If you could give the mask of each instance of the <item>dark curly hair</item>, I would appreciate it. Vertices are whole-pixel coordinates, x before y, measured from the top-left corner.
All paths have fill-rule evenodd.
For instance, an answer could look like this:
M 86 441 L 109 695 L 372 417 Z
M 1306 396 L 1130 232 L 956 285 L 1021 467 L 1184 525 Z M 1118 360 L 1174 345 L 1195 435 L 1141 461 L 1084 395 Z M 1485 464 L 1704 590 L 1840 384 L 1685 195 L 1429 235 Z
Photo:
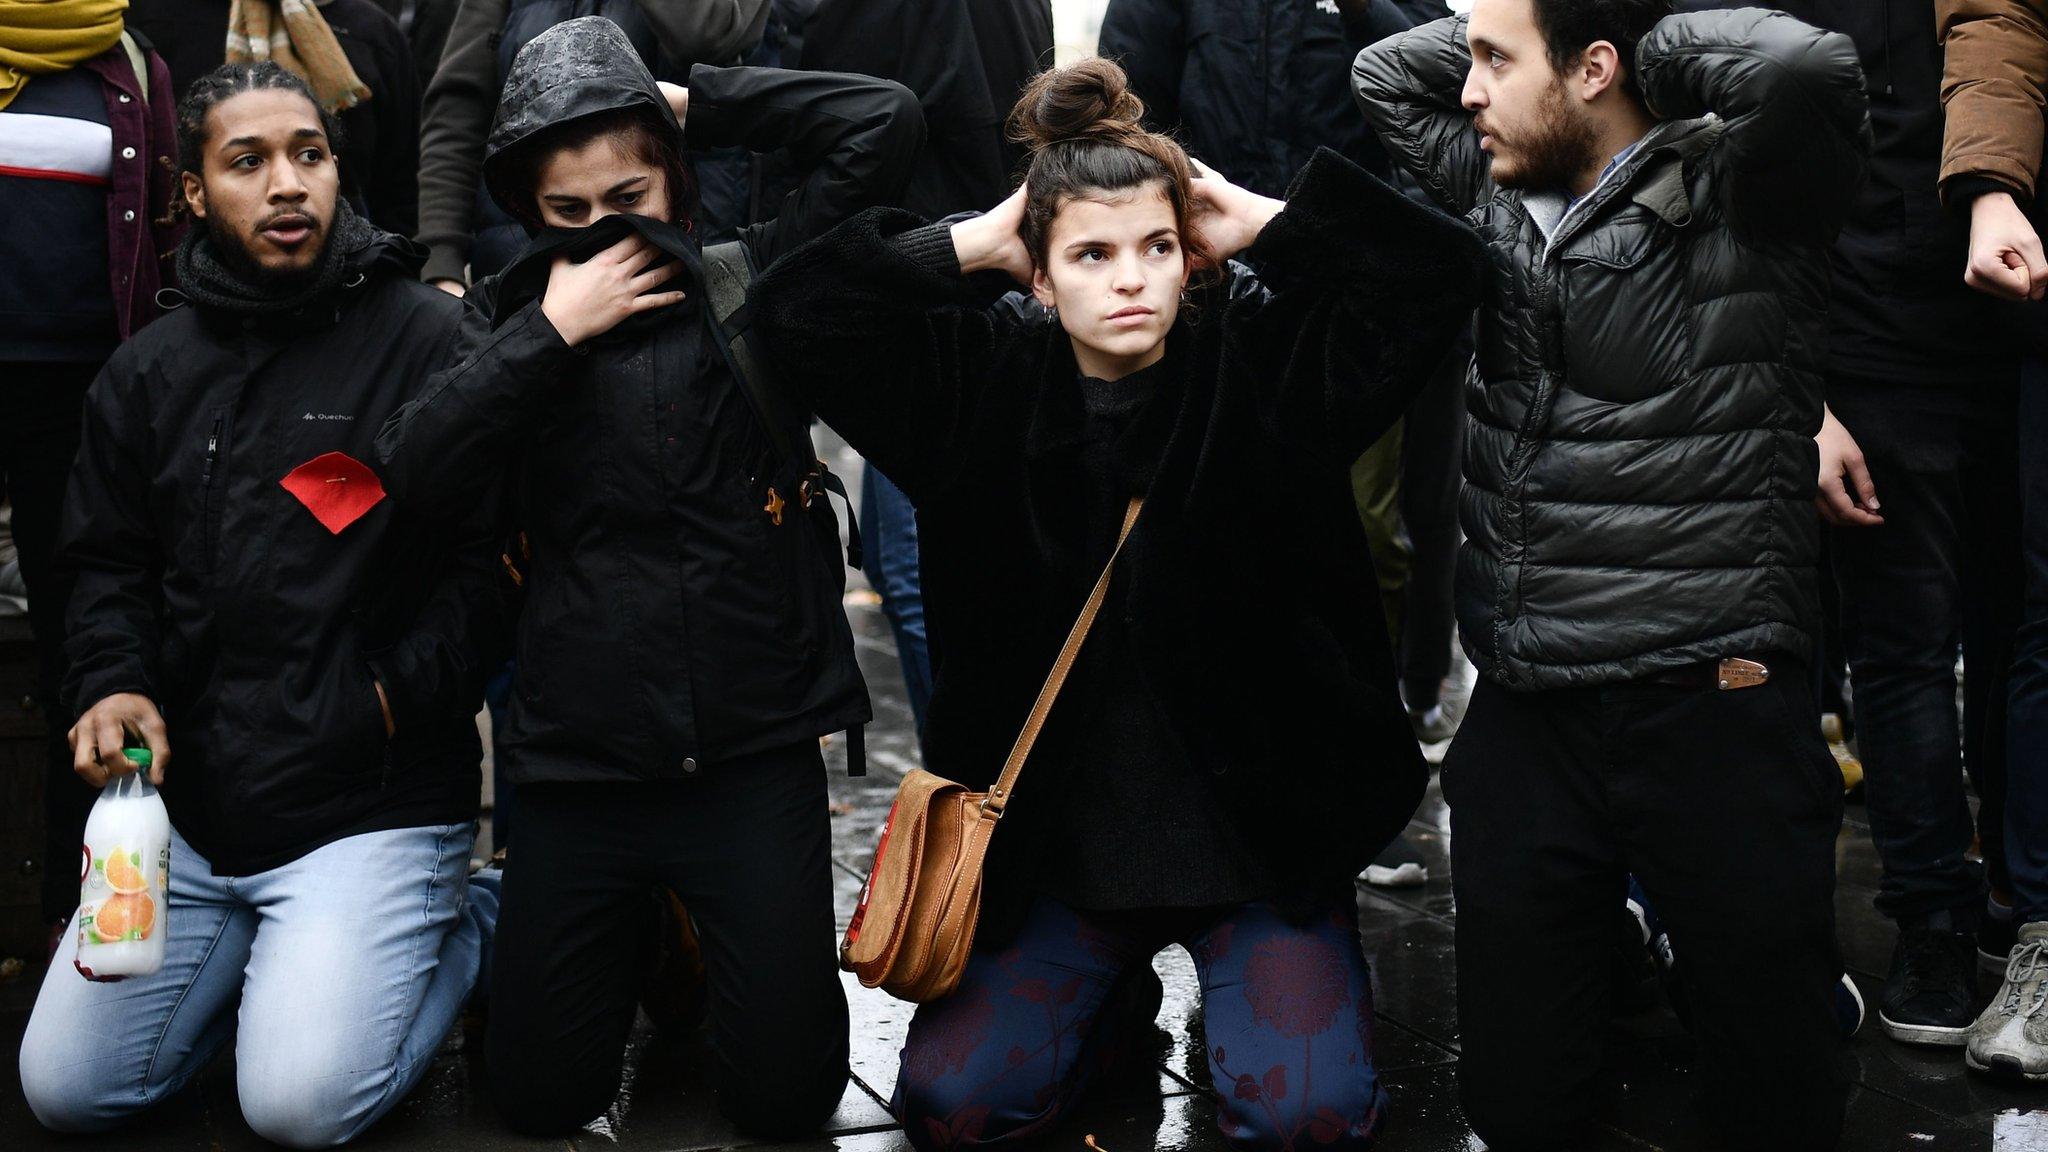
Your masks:
M 176 109 L 177 171 L 202 173 L 204 152 L 208 143 L 207 114 L 227 100 L 244 92 L 274 90 L 298 94 L 316 109 L 330 152 L 339 152 L 342 132 L 334 116 L 322 107 L 305 81 L 272 61 L 226 63 L 192 81 Z
M 1589 45 L 1603 40 L 1614 44 L 1621 58 L 1623 91 L 1640 99 L 1641 93 L 1635 78 L 1635 57 L 1638 44 L 1659 21 L 1674 11 L 1672 0 L 1532 0 L 1536 25 L 1545 38 L 1548 58 L 1554 70 L 1562 75 L 1578 63 Z

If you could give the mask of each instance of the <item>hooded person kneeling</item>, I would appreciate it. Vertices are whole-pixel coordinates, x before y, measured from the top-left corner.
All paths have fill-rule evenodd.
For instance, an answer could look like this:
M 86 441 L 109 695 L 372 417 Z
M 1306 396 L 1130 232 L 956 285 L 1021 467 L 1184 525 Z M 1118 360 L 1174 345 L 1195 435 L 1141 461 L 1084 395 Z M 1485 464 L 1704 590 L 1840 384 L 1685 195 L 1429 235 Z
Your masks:
M 834 965 L 830 821 L 818 737 L 864 724 L 870 714 L 844 614 L 837 527 L 810 454 L 796 460 L 778 444 L 809 446 L 804 420 L 765 421 L 712 328 L 684 145 L 784 149 L 811 173 L 772 220 L 743 230 L 740 241 L 755 267 L 899 189 L 923 135 L 916 103 L 898 84 L 847 75 L 697 66 L 687 88 L 658 86 L 617 26 L 594 16 L 555 25 L 516 55 L 487 148 L 485 176 L 493 195 L 534 237 L 506 271 L 473 287 L 455 364 L 386 428 L 379 442 L 395 492 L 438 508 L 501 507 L 527 545 L 513 697 L 494 749 L 520 794 L 519 845 L 508 865 L 505 911 L 493 961 L 490 1075 L 500 1112 L 521 1132 L 566 1133 L 602 1114 L 616 1095 L 637 993 L 632 943 L 645 931 L 646 891 L 659 884 L 681 896 L 703 941 L 721 1110 L 751 1132 L 794 1133 L 816 1128 L 837 1108 L 848 1079 L 847 1007 Z

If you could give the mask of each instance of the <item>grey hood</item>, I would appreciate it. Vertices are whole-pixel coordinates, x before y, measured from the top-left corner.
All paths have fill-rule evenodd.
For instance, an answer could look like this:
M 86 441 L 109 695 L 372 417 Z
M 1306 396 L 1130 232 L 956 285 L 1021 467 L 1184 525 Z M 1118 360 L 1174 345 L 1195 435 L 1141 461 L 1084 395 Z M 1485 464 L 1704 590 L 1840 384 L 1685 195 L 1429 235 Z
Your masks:
M 584 116 L 642 106 L 680 137 L 682 130 L 653 76 L 625 34 L 612 20 L 590 15 L 557 24 L 523 46 L 513 60 L 487 140 L 484 162 L 484 183 L 499 206 L 516 215 L 501 186 L 507 169 L 506 159 L 540 131 Z

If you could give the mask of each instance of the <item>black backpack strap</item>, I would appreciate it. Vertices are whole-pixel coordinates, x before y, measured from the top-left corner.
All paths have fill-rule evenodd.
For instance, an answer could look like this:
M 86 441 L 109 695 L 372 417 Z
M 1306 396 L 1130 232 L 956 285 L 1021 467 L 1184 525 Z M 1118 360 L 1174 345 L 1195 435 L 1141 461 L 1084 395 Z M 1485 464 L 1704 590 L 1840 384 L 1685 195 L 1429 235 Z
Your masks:
M 805 508 L 812 499 L 835 493 L 847 502 L 848 540 L 846 554 L 849 567 L 862 568 L 863 552 L 857 518 L 844 484 L 819 457 L 805 432 L 800 446 L 792 438 L 792 429 L 804 429 L 808 423 L 789 403 L 786 394 L 748 340 L 750 317 L 746 294 L 754 274 L 750 253 L 740 241 L 728 241 L 703 248 L 702 265 L 707 308 L 705 313 L 722 355 L 776 451 L 799 480 L 796 499 Z
M 707 306 L 705 313 L 716 344 L 778 455 L 799 479 L 797 497 L 799 508 L 808 508 L 812 499 L 836 493 L 847 504 L 847 565 L 862 568 L 863 552 L 856 513 L 842 480 L 818 457 L 807 431 L 808 423 L 788 403 L 785 393 L 747 340 L 750 317 L 746 294 L 754 274 L 750 253 L 740 241 L 726 241 L 702 249 L 702 270 Z M 866 775 L 864 726 L 856 724 L 848 729 L 848 775 Z M 771 490 L 771 505 L 780 524 L 780 498 Z M 804 429 L 801 449 L 792 441 L 791 429 Z

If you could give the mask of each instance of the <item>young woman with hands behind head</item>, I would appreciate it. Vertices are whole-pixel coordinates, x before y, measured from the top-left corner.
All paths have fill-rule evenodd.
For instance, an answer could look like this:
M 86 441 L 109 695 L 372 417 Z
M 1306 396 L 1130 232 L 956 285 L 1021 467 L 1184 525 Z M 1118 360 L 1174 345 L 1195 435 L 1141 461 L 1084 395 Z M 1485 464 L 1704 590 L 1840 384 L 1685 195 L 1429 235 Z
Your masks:
M 1245 192 L 1138 125 L 1142 109 L 1116 65 L 1096 58 L 1039 76 L 1019 100 L 1011 128 L 1033 151 L 1023 187 L 987 214 L 946 227 L 886 209 L 866 212 L 784 258 L 754 289 L 755 322 L 778 367 L 822 417 L 903 488 L 918 508 L 930 619 L 945 648 L 925 733 L 930 769 L 976 790 L 991 784 L 1136 496 L 1145 500 L 1100 615 L 991 844 L 976 951 L 956 992 L 919 1008 L 909 1033 L 894 1107 L 919 1148 L 985 1144 L 1039 1132 L 1062 1116 L 1141 1024 L 1151 955 L 1169 943 L 1187 946 L 1199 970 L 1219 1125 L 1241 1146 L 1275 1148 L 1301 1138 L 1364 1148 L 1381 1128 L 1387 1099 L 1372 1067 L 1370 977 L 1358 943 L 1351 879 L 1411 815 L 1427 779 L 1397 694 L 1368 551 L 1350 501 L 1346 466 L 1397 418 L 1474 304 L 1481 271 L 1478 243 L 1460 223 L 1407 201 L 1332 152 L 1317 154 L 1283 202 Z

